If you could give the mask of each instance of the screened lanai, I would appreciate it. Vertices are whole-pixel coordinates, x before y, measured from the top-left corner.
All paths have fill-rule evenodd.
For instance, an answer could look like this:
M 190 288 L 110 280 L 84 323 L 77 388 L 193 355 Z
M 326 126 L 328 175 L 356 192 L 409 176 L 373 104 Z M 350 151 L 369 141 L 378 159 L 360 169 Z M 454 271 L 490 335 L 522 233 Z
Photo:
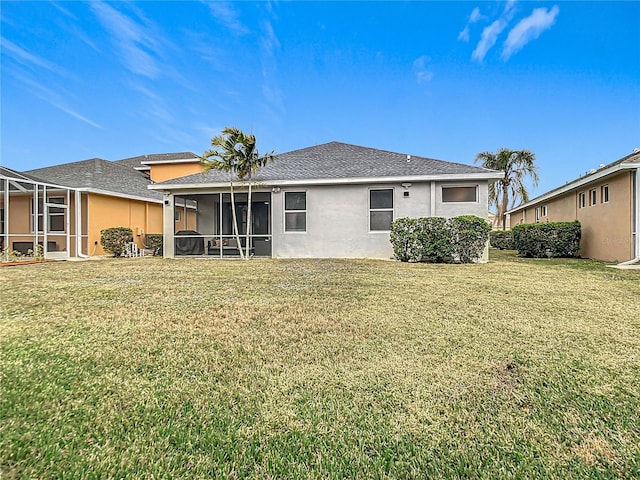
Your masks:
M 175 222 L 174 239 L 175 256 L 240 257 L 239 246 L 245 251 L 248 243 L 250 256 L 271 256 L 271 192 L 253 192 L 251 202 L 251 228 L 248 230 L 248 193 L 235 193 L 234 195 L 238 232 L 237 238 L 233 227 L 234 223 L 231 196 L 230 192 L 218 192 L 174 196 L 174 218 Z
M 62 186 L 45 183 L 2 167 L 0 171 L 0 246 L 3 250 L 8 249 L 24 255 L 33 254 L 36 250 L 35 245 L 40 245 L 44 257 L 48 259 L 63 259 L 72 256 L 81 256 L 87 252 L 86 211 L 86 195 L 77 190 Z

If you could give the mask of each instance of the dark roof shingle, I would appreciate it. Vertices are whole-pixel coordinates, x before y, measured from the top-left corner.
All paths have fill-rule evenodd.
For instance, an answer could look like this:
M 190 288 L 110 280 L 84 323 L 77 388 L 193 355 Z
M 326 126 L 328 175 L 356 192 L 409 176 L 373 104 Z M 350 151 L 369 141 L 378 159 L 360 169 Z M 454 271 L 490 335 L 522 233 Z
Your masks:
M 151 183 L 147 176 L 127 165 L 96 158 L 87 160 L 31 170 L 23 173 L 36 176 L 48 182 L 75 188 L 87 188 L 120 194 L 135 196 L 156 200 L 161 200 L 161 195 L 147 188 Z
M 495 173 L 494 171 L 479 167 L 364 147 L 337 142 L 332 142 L 276 155 L 273 161 L 261 168 L 254 177 L 254 181 L 341 179 L 376 178 L 393 177 L 405 177 L 429 175 Z M 200 173 L 165 181 L 160 184 L 193 184 L 223 182 L 229 181 L 228 173 L 213 170 L 207 173 Z

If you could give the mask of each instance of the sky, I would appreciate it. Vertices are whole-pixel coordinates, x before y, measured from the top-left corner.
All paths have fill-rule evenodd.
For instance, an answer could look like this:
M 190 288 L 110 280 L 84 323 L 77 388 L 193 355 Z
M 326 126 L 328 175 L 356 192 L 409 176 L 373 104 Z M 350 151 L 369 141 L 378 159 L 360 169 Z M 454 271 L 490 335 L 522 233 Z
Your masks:
M 529 149 L 535 154 L 541 183 L 529 186 L 530 195 L 538 195 L 631 153 L 640 143 L 640 1 L 567 2 L 563 1 L 454 2 L 306 2 L 136 1 L 128 2 L 0 1 L 0 165 L 21 171 L 96 157 L 114 160 L 146 154 L 190 151 L 201 155 L 226 125 L 256 134 L 259 151 L 280 153 L 334 141 L 472 165 L 478 152 Z

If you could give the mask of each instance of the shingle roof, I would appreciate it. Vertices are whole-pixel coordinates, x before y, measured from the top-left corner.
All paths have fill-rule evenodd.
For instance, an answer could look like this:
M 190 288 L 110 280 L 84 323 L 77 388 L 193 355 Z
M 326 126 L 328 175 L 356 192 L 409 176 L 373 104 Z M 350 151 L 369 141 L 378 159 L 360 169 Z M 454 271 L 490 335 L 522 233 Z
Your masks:
M 600 166 L 598 169 L 592 169 L 585 174 L 565 184 L 548 191 L 534 198 L 511 209 L 506 213 L 512 213 L 521 209 L 526 208 L 541 201 L 546 200 L 555 196 L 560 195 L 594 181 L 609 175 L 612 173 L 612 168 L 621 165 L 624 169 L 640 163 L 640 151 L 634 151 L 634 152 L 608 164 Z M 624 164 L 632 164 L 625 167 Z
M 161 195 L 154 191 L 150 191 L 147 187 L 151 183 L 147 176 L 126 165 L 97 158 L 87 160 L 31 170 L 23 173 L 38 177 L 48 182 L 75 188 L 89 188 L 109 192 L 157 200 L 161 200 Z
M 457 163 L 375 149 L 337 142 L 331 142 L 276 155 L 274 160 L 260 169 L 254 178 L 256 182 L 265 181 L 290 180 L 349 179 L 424 176 L 435 175 L 496 174 L 493 170 Z M 226 182 L 229 178 L 227 173 L 213 170 L 207 173 L 200 173 L 165 181 L 160 185 L 183 184 L 197 184 Z
M 0 166 L 0 176 L 11 178 L 21 179 L 26 180 L 38 182 L 47 183 L 43 180 L 32 175 L 29 175 L 24 172 L 20 172 L 10 169 L 6 167 Z

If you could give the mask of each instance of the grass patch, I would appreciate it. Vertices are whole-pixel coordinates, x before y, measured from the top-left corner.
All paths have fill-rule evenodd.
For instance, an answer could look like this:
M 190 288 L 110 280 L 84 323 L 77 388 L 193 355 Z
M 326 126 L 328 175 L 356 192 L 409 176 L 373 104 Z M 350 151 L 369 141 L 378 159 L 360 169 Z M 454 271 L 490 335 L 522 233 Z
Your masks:
M 0 345 L 0 457 L 2 478 L 522 478 L 640 478 L 640 273 L 612 270 L 601 263 L 577 260 L 525 260 L 509 252 L 491 251 L 491 262 L 484 265 L 433 265 L 372 261 L 308 260 L 257 260 L 249 262 L 153 259 L 44 264 L 4 269 Z

